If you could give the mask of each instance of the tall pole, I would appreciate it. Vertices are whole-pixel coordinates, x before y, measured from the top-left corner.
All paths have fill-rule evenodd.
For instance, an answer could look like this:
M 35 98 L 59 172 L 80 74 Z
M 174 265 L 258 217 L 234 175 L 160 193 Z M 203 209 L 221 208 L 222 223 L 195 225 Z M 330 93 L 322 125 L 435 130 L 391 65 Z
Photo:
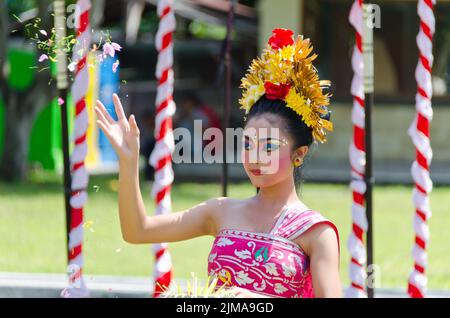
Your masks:
M 430 167 L 433 155 L 430 138 L 430 127 L 433 116 L 432 99 L 433 90 L 432 85 L 433 49 L 433 37 L 435 32 L 436 20 L 433 10 L 437 0 L 417 0 L 417 10 L 420 20 L 420 29 L 416 38 L 419 54 L 419 58 L 415 73 L 415 78 L 417 83 L 416 104 L 416 113 L 408 131 L 416 150 L 415 159 L 411 167 L 411 172 L 414 183 L 413 202 L 415 210 L 413 222 L 414 226 L 414 245 L 412 251 L 414 262 L 414 267 L 408 278 L 408 295 L 413 298 L 422 298 L 426 296 L 427 282 L 426 271 L 428 264 L 428 257 L 427 250 L 429 243 L 429 227 L 427 222 L 432 215 L 430 200 L 430 195 L 433 188 L 433 182 L 430 175 Z
M 156 205 L 155 215 L 161 215 L 171 213 L 171 189 L 174 178 L 174 172 L 172 166 L 172 154 L 174 150 L 174 140 L 172 122 L 172 118 L 176 110 L 176 106 L 173 97 L 174 82 L 173 63 L 173 34 L 176 29 L 176 23 L 172 0 L 159 0 L 157 6 L 157 12 L 160 20 L 155 39 L 155 43 L 158 54 L 156 69 L 156 76 L 158 83 L 156 99 L 155 136 L 156 144 L 150 156 L 149 161 L 155 170 L 154 175 L 154 182 L 152 186 L 152 197 L 155 201 Z M 173 277 L 173 267 L 167 243 L 157 243 L 153 245 L 153 251 L 155 256 L 154 277 L 154 285 L 153 297 L 159 297 L 171 284 Z
M 369 4 L 363 4 L 363 48 L 364 70 L 364 84 L 365 106 L 365 137 L 366 157 L 365 176 L 366 190 L 365 194 L 366 208 L 366 214 L 368 225 L 366 236 L 367 260 L 366 266 L 367 278 L 374 277 L 373 268 L 373 231 L 372 212 L 373 208 L 372 195 L 374 181 L 372 171 L 372 113 L 374 89 L 374 76 L 373 53 L 373 27 L 370 20 L 372 17 L 372 6 Z M 374 293 L 373 278 L 368 280 L 367 287 L 367 295 L 370 299 L 374 297 Z
M 230 0 L 230 8 L 228 16 L 224 59 L 225 65 L 225 84 L 224 113 L 223 117 L 222 130 L 224 143 L 222 149 L 223 153 L 222 176 L 222 196 L 227 196 L 228 190 L 228 172 L 227 151 L 226 147 L 227 143 L 227 139 L 226 130 L 229 125 L 230 120 L 231 100 L 232 71 L 231 66 L 231 45 L 234 15 L 236 0 Z
M 89 73 L 87 60 L 90 49 L 91 35 L 91 31 L 89 21 L 89 13 L 91 6 L 90 0 L 78 0 L 76 13 L 75 24 L 76 42 L 72 50 L 72 62 L 77 64 L 74 73 L 74 80 L 71 87 L 71 92 L 75 107 L 75 115 L 72 135 L 74 142 L 74 146 L 70 157 L 71 181 L 71 195 L 70 204 L 71 210 L 69 240 L 69 264 L 67 269 L 69 281 L 69 287 L 62 291 L 61 296 L 69 298 L 89 297 L 89 292 L 83 278 L 83 274 L 84 262 L 82 250 L 83 246 L 83 218 L 85 205 L 87 201 L 87 190 L 89 178 L 85 165 L 85 160 L 87 153 L 87 144 L 86 140 L 89 123 L 86 101 L 86 96 L 89 80 Z
M 363 15 L 362 0 L 354 0 L 349 16 L 349 21 L 355 31 L 355 43 L 352 55 L 352 68 L 354 73 L 351 85 L 351 93 L 353 97 L 353 105 L 351 119 L 353 127 L 353 135 L 349 147 L 349 159 L 351 167 L 351 177 L 350 188 L 352 192 L 352 206 L 351 210 L 352 220 L 352 230 L 348 239 L 348 248 L 351 259 L 349 263 L 349 272 L 350 284 L 346 291 L 345 296 L 351 298 L 367 298 L 366 287 L 367 274 L 365 265 L 367 262 L 366 247 L 364 243 L 364 237 L 368 227 L 366 213 L 366 208 L 365 195 L 366 191 L 365 172 L 366 159 L 365 138 L 365 106 L 364 83 L 364 63 L 362 42 L 363 24 Z
M 54 3 L 54 13 L 55 35 L 57 50 L 57 86 L 59 98 L 62 98 L 63 104 L 59 107 L 61 108 L 62 138 L 63 157 L 64 179 L 64 192 L 66 215 L 66 239 L 67 255 L 68 263 L 70 258 L 69 243 L 69 236 L 71 220 L 71 209 L 70 205 L 71 189 L 71 184 L 70 163 L 69 154 L 67 112 L 67 91 L 68 87 L 67 70 L 67 59 L 64 42 L 66 35 L 65 8 L 65 0 L 56 0 Z

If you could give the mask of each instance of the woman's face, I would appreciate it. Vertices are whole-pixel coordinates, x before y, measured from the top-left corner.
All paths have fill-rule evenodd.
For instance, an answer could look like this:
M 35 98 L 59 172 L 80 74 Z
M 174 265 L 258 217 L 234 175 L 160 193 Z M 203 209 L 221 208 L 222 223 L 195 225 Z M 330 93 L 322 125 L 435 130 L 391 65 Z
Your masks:
M 244 168 L 253 185 L 260 188 L 271 186 L 288 178 L 292 178 L 293 170 L 293 157 L 292 146 L 293 142 L 290 135 L 282 129 L 283 125 L 283 120 L 276 115 L 269 114 L 262 115 L 251 118 L 247 123 L 243 131 L 242 152 L 242 160 Z

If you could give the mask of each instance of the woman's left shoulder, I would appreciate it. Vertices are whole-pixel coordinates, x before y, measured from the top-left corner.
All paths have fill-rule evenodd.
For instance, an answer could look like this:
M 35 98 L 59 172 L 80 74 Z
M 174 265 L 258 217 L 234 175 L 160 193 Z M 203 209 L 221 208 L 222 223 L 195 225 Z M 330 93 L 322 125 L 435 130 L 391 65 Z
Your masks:
M 305 221 L 304 226 L 304 230 L 300 235 L 293 239 L 294 242 L 301 246 L 304 251 L 309 255 L 314 245 L 315 246 L 337 244 L 339 249 L 339 234 L 338 230 L 336 226 L 332 221 L 325 217 L 318 211 L 310 210 L 309 214 L 306 217 L 309 219 Z

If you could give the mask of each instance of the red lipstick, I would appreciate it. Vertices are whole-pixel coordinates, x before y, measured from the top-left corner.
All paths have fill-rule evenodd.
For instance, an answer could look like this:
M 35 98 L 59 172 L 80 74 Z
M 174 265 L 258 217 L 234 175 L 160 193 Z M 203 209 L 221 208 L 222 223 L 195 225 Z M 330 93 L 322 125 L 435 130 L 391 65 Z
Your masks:
M 259 176 L 261 175 L 261 170 L 259 169 L 253 169 L 249 171 L 254 175 Z

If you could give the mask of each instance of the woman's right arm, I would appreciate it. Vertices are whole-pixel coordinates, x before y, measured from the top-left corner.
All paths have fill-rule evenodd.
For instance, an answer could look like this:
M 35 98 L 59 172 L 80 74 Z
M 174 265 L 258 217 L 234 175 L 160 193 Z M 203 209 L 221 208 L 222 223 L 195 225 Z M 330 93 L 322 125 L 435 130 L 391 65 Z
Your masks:
M 139 130 L 133 115 L 127 120 L 118 96 L 114 94 L 113 99 L 116 112 L 118 117 L 117 121 L 111 118 L 101 101 L 97 102 L 96 112 L 98 117 L 97 123 L 111 143 L 119 158 L 119 215 L 122 234 L 125 241 L 136 244 L 145 243 L 170 242 L 184 240 L 204 235 L 215 235 L 216 224 L 213 212 L 221 209 L 227 198 L 210 199 L 184 211 L 154 216 L 147 216 L 140 188 L 138 163 L 139 159 Z
M 226 198 L 222 198 L 210 199 L 184 211 L 154 216 L 150 216 L 146 213 L 140 189 L 137 165 L 121 165 L 119 175 L 119 210 L 121 229 L 124 240 L 130 243 L 138 244 L 145 243 L 171 242 L 185 240 L 201 236 L 208 235 L 215 236 L 216 230 L 215 219 L 212 212 L 220 208 Z

